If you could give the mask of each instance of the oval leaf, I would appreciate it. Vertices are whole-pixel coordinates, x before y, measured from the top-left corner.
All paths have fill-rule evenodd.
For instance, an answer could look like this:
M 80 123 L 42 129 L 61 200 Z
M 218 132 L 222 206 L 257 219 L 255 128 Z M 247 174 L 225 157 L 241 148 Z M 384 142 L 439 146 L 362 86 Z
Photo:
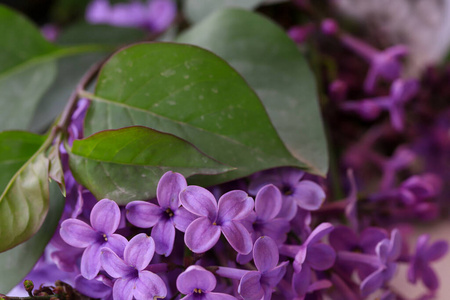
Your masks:
M 200 152 L 190 144 L 183 140 L 174 136 L 143 127 L 138 126 L 100 132 L 85 139 L 74 141 L 70 154 L 70 167 L 77 181 L 89 189 L 98 199 L 107 198 L 114 200 L 120 204 L 124 204 L 137 199 L 148 199 L 156 195 L 156 187 L 160 177 L 167 171 L 171 170 L 182 174 L 186 177 L 196 174 L 218 174 L 226 171 L 230 168 L 208 157 Z
M 48 214 L 42 226 L 36 234 L 29 240 L 15 247 L 0 254 L 0 274 L 7 274 L 7 276 L 2 276 L 0 282 L 0 291 L 5 292 L 9 291 L 21 281 L 29 272 L 40 258 L 44 250 L 54 233 L 62 213 L 64 206 L 64 199 L 58 189 L 57 185 L 54 183 L 50 185 L 50 206 Z
M 49 162 L 42 150 L 41 146 L 44 140 L 39 136 L 24 132 L 4 132 L 0 134 L 0 172 L 2 175 L 0 178 L 0 185 L 2 192 L 0 199 L 0 252 L 7 250 L 23 242 L 31 237 L 41 226 L 47 213 L 49 196 L 48 177 Z
M 328 162 L 327 145 L 320 112 L 314 76 L 296 45 L 279 26 L 268 19 L 252 12 L 238 9 L 227 9 L 215 13 L 183 34 L 178 38 L 179 42 L 194 44 L 210 50 L 222 57 L 227 61 L 245 78 L 261 99 L 279 135 L 293 156 L 308 166 L 308 171 L 325 176 L 327 172 Z
M 0 4 L 0 35 L 2 39 L 2 45 L 0 48 L 0 103 L 3 107 L 0 111 L 0 130 L 15 129 L 26 129 L 40 98 L 52 83 L 56 75 L 56 66 L 54 61 L 45 60 L 43 62 L 36 58 L 48 56 L 57 51 L 58 48 L 45 40 L 37 28 L 25 18 L 7 7 Z
M 225 164 L 238 168 L 221 176 L 212 178 L 207 184 L 212 184 L 246 176 L 260 170 L 286 165 L 303 166 L 290 155 L 275 131 L 259 99 L 239 74 L 224 61 L 212 53 L 195 46 L 165 43 L 137 44 L 118 52 L 105 64 L 99 76 L 95 94 L 82 93 L 93 101 L 88 110 L 85 122 L 85 133 L 90 134 L 106 129 L 120 128 L 132 125 L 141 125 L 172 134 L 192 143 L 204 153 Z

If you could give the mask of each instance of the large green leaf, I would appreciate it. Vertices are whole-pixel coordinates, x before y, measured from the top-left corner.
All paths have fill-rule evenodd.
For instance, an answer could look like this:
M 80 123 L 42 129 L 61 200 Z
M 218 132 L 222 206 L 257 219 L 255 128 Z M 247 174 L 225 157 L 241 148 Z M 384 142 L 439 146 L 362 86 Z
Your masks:
M 181 173 L 187 177 L 193 174 L 218 174 L 226 171 L 231 168 L 213 160 L 200 152 L 190 144 L 183 140 L 170 134 L 163 133 L 144 127 L 136 126 L 116 130 L 102 131 L 83 140 L 74 141 L 70 156 L 70 167 L 77 181 L 88 188 L 98 199 L 107 198 L 114 200 L 120 204 L 124 204 L 132 200 L 150 198 L 154 196 L 159 178 L 166 172 L 170 170 Z
M 131 46 L 113 56 L 102 69 L 98 79 L 95 95 L 82 94 L 93 100 L 87 114 L 85 122 L 85 133 L 90 134 L 106 129 L 120 128 L 132 125 L 140 125 L 173 134 L 186 140 L 196 146 L 203 152 L 221 162 L 237 169 L 215 178 L 207 183 L 220 182 L 245 176 L 257 171 L 278 166 L 292 165 L 303 166 L 291 156 L 276 133 L 259 99 L 239 74 L 224 61 L 209 51 L 194 46 L 165 43 L 150 43 Z
M 212 13 L 224 8 L 229 7 L 235 7 L 247 9 L 253 9 L 265 1 L 263 0 L 223 0 L 219 1 L 215 0 L 186 0 L 184 3 L 184 12 L 189 21 L 195 23 L 200 21 L 205 18 Z
M 268 19 L 248 11 L 236 9 L 227 9 L 215 13 L 180 36 L 177 41 L 197 45 L 210 50 L 222 57 L 234 67 L 247 81 L 256 92 L 263 103 L 275 128 L 292 155 L 305 164 L 310 172 L 322 175 L 326 174 L 328 167 L 327 145 L 320 113 L 314 76 L 296 45 L 289 38 L 281 28 Z
M 0 285 L 0 290 L 4 293 L 10 290 L 24 278 L 33 267 L 41 256 L 44 250 L 54 233 L 63 210 L 65 201 L 59 190 L 57 185 L 53 183 L 54 184 L 50 184 L 50 206 L 48 214 L 42 226 L 36 234 L 29 240 L 15 247 L 0 254 L 0 274 L 8 274 L 4 276 L 1 276 Z
M 37 107 L 54 103 L 52 98 L 39 105 L 39 101 L 55 80 L 57 73 L 56 60 L 59 58 L 84 53 L 112 51 L 112 47 L 108 45 L 80 45 L 68 47 L 59 47 L 45 40 L 41 33 L 31 22 L 21 15 L 5 6 L 0 5 L 0 36 L 2 40 L 0 50 L 0 130 L 23 129 L 31 128 L 36 131 L 43 128 L 42 123 L 37 126 L 31 126 L 31 121 Z M 67 87 L 60 84 L 67 77 L 72 78 L 75 84 L 79 76 L 73 77 L 72 73 L 59 75 L 56 87 L 65 89 Z M 54 116 L 54 112 L 49 119 L 44 117 L 49 123 Z M 73 72 L 77 75 L 80 72 Z M 64 94 L 60 91 L 59 95 Z
M 4 6 L 0 5 L 0 36 L 2 40 L 0 50 L 0 130 L 15 129 L 26 129 L 39 99 L 51 84 L 56 75 L 56 68 L 54 62 L 50 61 L 40 62 L 35 58 L 48 56 L 58 51 L 58 48 L 45 40 L 37 29 L 25 18 Z
M 41 137 L 30 133 L 18 132 L 4 132 L 0 133 L 0 188 L 1 193 L 0 200 L 0 252 L 11 248 L 23 242 L 31 237 L 40 227 L 47 213 L 49 193 L 48 186 L 48 171 L 49 165 L 48 160 L 44 154 L 42 144 L 45 140 Z

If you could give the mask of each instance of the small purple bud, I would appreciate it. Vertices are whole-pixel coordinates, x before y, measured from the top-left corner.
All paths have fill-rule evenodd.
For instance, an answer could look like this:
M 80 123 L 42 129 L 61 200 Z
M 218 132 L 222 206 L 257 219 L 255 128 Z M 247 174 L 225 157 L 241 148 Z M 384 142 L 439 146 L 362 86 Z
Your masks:
M 287 33 L 292 40 L 298 44 L 300 44 L 304 43 L 314 30 L 314 25 L 312 24 L 306 24 L 308 25 L 298 26 L 294 26 L 289 29 Z
M 339 27 L 335 20 L 331 19 L 326 19 L 322 21 L 321 26 L 321 31 L 326 35 L 333 35 L 337 33 L 339 29 Z

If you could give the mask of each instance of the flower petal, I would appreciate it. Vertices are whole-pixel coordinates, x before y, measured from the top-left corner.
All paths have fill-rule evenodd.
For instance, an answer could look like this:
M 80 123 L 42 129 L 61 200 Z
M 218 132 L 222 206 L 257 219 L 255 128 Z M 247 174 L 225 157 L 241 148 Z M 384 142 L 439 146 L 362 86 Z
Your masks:
M 120 210 L 116 202 L 108 199 L 103 199 L 96 203 L 91 212 L 90 217 L 90 221 L 93 228 L 97 231 L 108 235 L 114 233 L 117 229 L 119 225 L 121 217 Z
M 139 271 L 139 277 L 135 284 L 136 288 L 134 292 L 134 297 L 138 300 L 144 300 L 158 298 L 165 298 L 167 294 L 167 288 L 163 280 L 157 275 L 149 271 Z
M 184 240 L 187 247 L 192 251 L 196 253 L 201 253 L 205 252 L 210 249 L 216 244 L 219 239 L 221 231 L 220 227 L 212 224 L 212 222 L 206 217 L 200 217 L 193 221 L 187 228 L 185 234 Z
M 426 251 L 424 255 L 429 261 L 433 261 L 437 260 L 441 258 L 448 252 L 449 246 L 447 241 L 441 240 L 433 243 Z
M 261 283 L 266 286 L 271 288 L 271 289 L 275 287 L 280 281 L 283 277 L 286 272 L 286 269 L 289 263 L 290 262 L 287 261 L 283 262 L 278 266 L 266 272 L 261 275 Z
M 261 276 L 260 272 L 254 271 L 250 271 L 245 274 L 242 278 L 238 287 L 238 293 L 246 300 L 260 300 L 264 295 L 264 291 L 262 287 L 260 282 Z
M 187 228 L 198 216 L 195 215 L 191 213 L 183 207 L 179 207 L 178 209 L 174 211 L 173 222 L 176 228 L 181 231 L 185 232 Z
M 116 300 L 131 300 L 133 297 L 133 289 L 137 278 L 132 279 L 120 278 L 119 279 L 115 281 L 113 288 L 113 299 Z
M 384 281 L 383 270 L 381 268 L 371 274 L 363 280 L 360 286 L 361 293 L 363 297 L 367 297 L 370 294 L 374 292 L 382 286 Z
M 115 253 L 111 249 L 107 248 L 101 248 L 101 254 L 100 258 L 103 269 L 112 277 L 117 278 L 125 277 L 129 274 L 135 271 L 135 269 L 127 264 Z
M 162 213 L 162 208 L 154 204 L 148 202 L 142 201 L 132 201 L 126 205 L 126 216 L 129 222 L 134 225 L 141 228 L 148 228 L 152 227 L 160 220 Z
M 171 254 L 173 248 L 175 237 L 175 230 L 173 222 L 170 220 L 160 220 L 153 228 L 151 234 L 155 242 L 156 248 L 156 253 L 167 256 Z
M 238 190 L 233 190 L 221 196 L 218 203 L 218 222 L 222 223 L 228 221 L 233 220 L 237 220 L 245 218 L 252 211 L 254 206 L 254 202 L 252 198 L 248 196 L 246 192 Z
M 237 221 L 231 221 L 224 223 L 221 227 L 222 231 L 225 237 L 232 247 L 239 253 L 245 254 L 249 253 L 252 249 L 252 241 L 251 237 L 249 233 L 242 224 Z
M 346 226 L 337 226 L 329 235 L 329 244 L 337 251 L 352 251 L 355 246 L 357 246 L 358 239 L 356 235 L 353 230 Z
M 81 293 L 87 296 L 94 298 L 102 298 L 107 296 L 111 294 L 112 293 L 112 289 L 101 281 L 95 279 L 91 280 L 88 280 L 81 275 L 78 275 L 75 280 L 75 288 Z
M 125 248 L 128 243 L 128 241 L 126 238 L 119 234 L 113 234 L 107 237 L 107 242 L 103 244 L 103 246 L 109 248 L 115 252 L 118 256 L 122 258 Z
M 211 292 L 204 295 L 203 300 L 237 300 L 237 298 L 233 296 L 227 294 L 221 293 L 217 293 Z
M 184 190 L 187 186 L 186 179 L 180 173 L 176 173 L 171 171 L 167 171 L 161 178 L 158 184 L 157 189 L 157 198 L 158 202 L 161 207 L 165 208 L 169 207 L 173 209 L 177 209 L 179 205 L 179 196 L 180 192 Z
M 255 264 L 258 270 L 263 273 L 272 269 L 275 268 L 278 263 L 279 259 L 279 255 L 278 246 L 272 238 L 266 236 L 262 236 L 256 240 L 253 250 L 253 255 Z
M 336 254 L 332 247 L 326 244 L 317 244 L 309 246 L 307 252 L 306 261 L 311 267 L 313 269 L 322 271 L 331 268 L 334 264 L 336 258 Z
M 276 217 L 276 215 L 280 212 L 282 204 L 282 198 L 281 193 L 278 188 L 271 184 L 265 186 L 260 190 L 256 196 L 255 203 L 255 210 L 257 214 L 259 220 L 267 221 L 272 219 Z
M 100 258 L 100 249 L 101 245 L 97 243 L 96 243 L 87 247 L 84 251 L 81 259 L 80 266 L 80 270 L 83 277 L 90 280 L 94 278 L 98 273 L 100 270 L 101 265 Z
M 125 248 L 124 253 L 124 262 L 128 265 L 132 266 L 138 270 L 142 270 L 148 266 L 150 262 L 153 257 L 155 250 L 155 243 L 152 237 L 148 236 L 144 233 L 142 233 L 135 236 L 130 240 Z
M 311 271 L 310 267 L 306 264 L 302 267 L 302 270 L 298 273 L 294 273 L 293 276 L 292 282 L 292 286 L 296 293 L 300 298 L 304 296 L 306 294 L 311 282 Z
M 209 292 L 213 290 L 216 286 L 216 279 L 214 275 L 200 266 L 192 265 L 187 268 L 184 272 L 179 275 L 176 281 L 176 285 L 178 290 L 183 294 L 188 294 L 192 293 L 196 289 L 201 289 L 202 291 Z
M 375 254 L 375 250 L 376 246 L 381 240 L 385 239 L 389 236 L 388 235 L 386 231 L 380 228 L 372 227 L 368 227 L 361 232 L 360 239 L 360 246 L 362 249 L 364 253 L 373 254 Z
M 295 190 L 293 196 L 298 206 L 304 209 L 311 211 L 319 209 L 326 197 L 324 190 L 316 183 L 312 181 L 306 180 L 302 180 L 295 186 Z
M 307 245 L 315 243 L 319 241 L 334 229 L 334 226 L 330 223 L 325 222 L 318 225 L 311 233 L 308 237 L 304 244 Z
M 208 217 L 213 223 L 216 220 L 218 207 L 216 200 L 212 194 L 207 190 L 201 187 L 197 186 L 188 186 L 185 190 L 180 193 L 180 200 L 184 208 L 195 215 Z
M 282 196 L 282 205 L 280 211 L 276 217 L 285 219 L 289 221 L 295 218 L 296 215 L 298 210 L 298 206 L 296 202 L 293 198 L 292 196 Z
M 89 225 L 79 220 L 75 219 L 68 219 L 63 221 L 61 225 L 60 234 L 61 238 L 68 244 L 74 247 L 80 248 L 84 248 L 89 246 L 97 241 L 98 235 Z
M 287 236 L 286 235 L 290 230 L 290 226 L 289 221 L 285 220 L 287 219 L 276 218 L 259 225 L 260 226 L 259 230 L 261 233 L 261 235 L 265 235 L 270 237 L 276 241 L 276 242 L 281 244 L 285 241 Z
M 439 280 L 435 272 L 427 265 L 425 265 L 421 270 L 421 277 L 424 284 L 428 289 L 433 291 L 438 289 L 439 285 Z

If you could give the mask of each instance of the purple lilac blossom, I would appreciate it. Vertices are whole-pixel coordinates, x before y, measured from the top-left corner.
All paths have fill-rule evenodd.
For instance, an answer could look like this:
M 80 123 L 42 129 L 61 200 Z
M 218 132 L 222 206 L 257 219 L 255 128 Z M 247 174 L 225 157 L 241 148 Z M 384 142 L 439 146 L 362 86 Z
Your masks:
M 298 44 L 300 44 L 304 43 L 313 32 L 314 32 L 315 28 L 314 24 L 305 24 L 307 25 L 298 26 L 294 26 L 289 29 L 287 33 L 292 40 Z
M 438 289 L 439 285 L 439 280 L 436 274 L 429 265 L 432 262 L 438 260 L 444 256 L 448 251 L 448 242 L 441 240 L 435 242 L 429 245 L 429 241 L 430 237 L 427 233 L 419 237 L 417 241 L 415 254 L 412 256 L 410 264 L 408 271 L 408 279 L 411 283 L 415 284 L 418 280 L 422 280 L 425 286 L 430 290 L 434 290 Z
M 86 14 L 86 19 L 89 23 L 96 24 L 107 24 L 120 27 L 134 27 L 146 29 L 156 33 L 161 32 L 170 26 L 176 15 L 176 4 L 171 0 L 150 0 L 145 3 L 138 1 L 132 1 L 129 3 L 120 3 L 112 5 L 106 0 L 95 0 L 87 7 Z
M 253 209 L 254 205 L 254 200 L 243 191 L 235 190 L 222 195 L 217 203 L 213 195 L 207 190 L 198 186 L 188 186 L 185 190 L 180 193 L 180 200 L 183 206 L 189 211 L 199 217 L 190 224 L 186 230 L 184 239 L 187 247 L 196 253 L 202 253 L 212 248 L 217 242 L 222 232 L 229 243 L 238 253 L 247 254 L 252 250 L 252 242 L 250 234 L 240 221 L 249 215 Z
M 397 45 L 386 49 L 382 51 L 376 49 L 362 41 L 348 34 L 341 35 L 342 43 L 354 51 L 368 61 L 370 65 L 370 68 L 364 84 L 364 88 L 366 92 L 372 92 L 379 76 L 387 80 L 392 81 L 400 77 L 402 66 L 400 60 L 403 57 L 408 54 L 408 48 L 403 45 Z
M 104 270 L 111 276 L 116 279 L 113 285 L 113 297 L 117 300 L 131 300 L 133 297 L 138 300 L 150 299 L 155 297 L 160 298 L 164 298 L 167 294 L 167 289 L 163 280 L 157 275 L 145 269 L 150 263 L 153 257 L 155 250 L 155 243 L 151 237 L 143 233 L 135 236 L 129 241 L 124 250 L 122 260 L 111 248 L 101 248 L 101 263 Z
M 188 300 L 200 299 L 211 300 L 232 300 L 237 298 L 227 294 L 222 293 L 218 293 L 212 292 L 216 287 L 217 282 L 215 276 L 210 272 L 204 269 L 202 266 L 192 265 L 187 268 L 184 272 L 179 275 L 176 281 L 176 285 L 179 292 L 186 295 L 183 299 Z
M 239 294 L 246 300 L 270 299 L 274 289 L 285 274 L 288 261 L 278 264 L 279 260 L 279 254 L 277 245 L 275 241 L 269 237 L 265 236 L 262 236 L 255 242 L 253 252 L 253 258 L 257 271 L 249 271 L 241 278 L 238 290 Z
M 289 221 L 282 218 L 276 218 L 282 206 L 282 198 L 279 189 L 272 185 L 266 185 L 258 191 L 255 200 L 255 211 L 252 211 L 246 218 L 242 220 L 243 224 L 251 234 L 254 243 L 260 236 L 267 236 L 273 239 L 278 243 L 283 243 L 286 239 L 286 235 L 290 228 Z M 250 253 L 246 255 L 238 254 L 237 260 L 240 264 L 244 264 L 248 262 L 252 259 L 252 254 Z
M 249 194 L 256 194 L 261 188 L 267 184 L 272 184 L 279 188 L 282 194 L 283 201 L 281 210 L 277 217 L 291 220 L 295 217 L 297 210 L 297 206 L 303 209 L 311 211 L 319 209 L 325 199 L 325 193 L 321 187 L 317 183 L 307 180 L 299 180 L 304 176 L 304 172 L 298 169 L 289 167 L 283 167 L 261 172 L 254 177 L 249 186 Z
M 138 227 L 145 228 L 153 227 L 151 234 L 156 244 L 156 253 L 167 256 L 171 254 L 173 248 L 175 237 L 175 228 L 185 233 L 187 226 L 197 217 L 188 211 L 180 206 L 179 195 L 187 186 L 186 180 L 181 174 L 169 171 L 162 176 L 157 187 L 157 197 L 158 205 L 142 201 L 134 201 L 127 204 L 126 209 L 126 216 L 130 223 Z
M 114 233 L 118 228 L 120 220 L 120 210 L 118 206 L 115 202 L 108 199 L 102 199 L 93 208 L 90 215 L 90 222 L 92 226 L 90 226 L 84 222 L 77 219 L 67 219 L 61 225 L 60 234 L 62 239 L 71 246 L 81 248 L 85 248 L 81 260 L 81 274 L 87 279 L 92 279 L 97 275 L 101 268 L 100 261 L 100 250 L 104 247 L 108 247 L 112 249 L 121 256 L 128 240 L 122 236 Z
M 402 79 L 397 79 L 392 83 L 390 93 L 388 96 L 383 96 L 357 101 L 347 101 L 341 104 L 341 108 L 345 111 L 355 112 L 363 118 L 367 120 L 372 120 L 378 117 L 382 111 L 389 111 L 392 127 L 398 131 L 403 131 L 405 118 L 404 115 L 404 105 L 414 97 L 418 91 L 418 82 L 413 79 L 408 80 Z
M 95 278 L 91 280 L 87 280 L 87 279 L 80 275 L 75 279 L 75 288 L 81 293 L 87 296 L 98 299 L 105 300 L 113 300 L 112 290 L 113 284 L 112 280 L 104 275 L 99 275 L 95 277 Z

